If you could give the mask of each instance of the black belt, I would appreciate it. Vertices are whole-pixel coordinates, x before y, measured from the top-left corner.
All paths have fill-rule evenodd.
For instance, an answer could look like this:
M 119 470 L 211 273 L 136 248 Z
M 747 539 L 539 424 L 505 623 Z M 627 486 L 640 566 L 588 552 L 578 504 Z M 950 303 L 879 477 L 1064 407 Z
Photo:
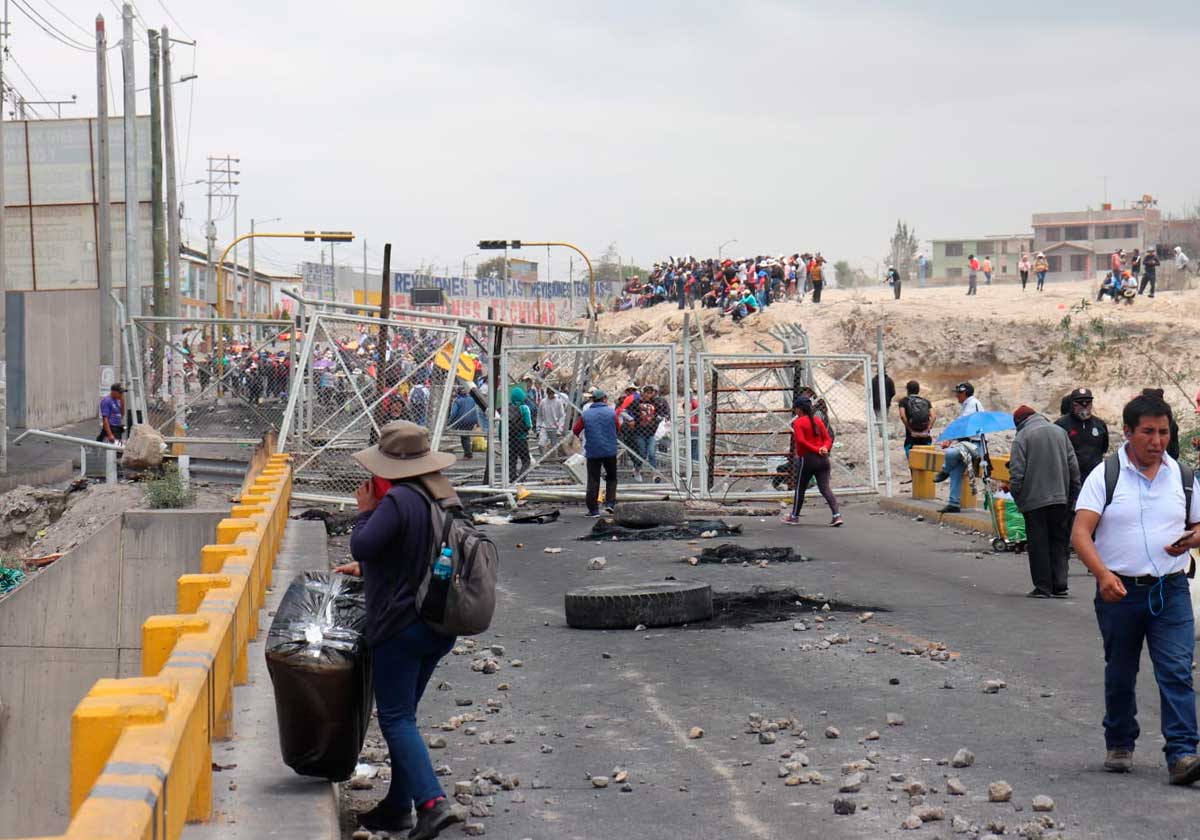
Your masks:
M 1124 584 L 1136 586 L 1151 586 L 1155 584 L 1159 581 L 1178 576 L 1185 575 L 1185 571 L 1181 570 L 1161 577 L 1150 575 L 1135 576 L 1117 575 Z

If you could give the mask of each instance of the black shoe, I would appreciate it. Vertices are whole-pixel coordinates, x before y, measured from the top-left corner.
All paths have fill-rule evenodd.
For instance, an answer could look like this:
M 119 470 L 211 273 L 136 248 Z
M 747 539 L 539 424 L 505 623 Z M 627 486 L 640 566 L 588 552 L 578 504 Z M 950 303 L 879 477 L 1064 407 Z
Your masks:
M 1042 590 L 1035 588 L 1025 596 L 1029 598 L 1042 599 L 1049 599 L 1053 597 L 1053 595 Z
M 610 514 L 610 515 L 615 513 L 614 508 L 611 506 L 606 506 L 604 509 L 605 513 Z
M 438 800 L 435 805 L 428 809 L 419 811 L 415 827 L 408 835 L 409 840 L 431 840 L 439 835 L 441 830 L 461 820 L 460 814 L 456 813 L 447 800 L 443 798 Z
M 943 471 L 939 471 L 933 479 L 934 483 L 941 483 L 946 481 L 949 477 L 948 473 Z
M 1053 592 L 1053 597 L 1056 598 L 1064 599 L 1069 597 L 1069 592 L 1066 588 L 1062 590 L 1058 590 Z
M 411 810 L 405 813 L 400 813 L 381 802 L 376 807 L 358 815 L 358 822 L 360 826 L 374 832 L 386 831 L 391 832 L 407 831 L 413 828 L 415 823 Z
M 962 511 L 959 505 L 952 504 L 948 504 L 939 509 L 939 513 L 958 513 Z
M 599 511 L 589 511 L 586 515 L 587 518 L 599 518 L 601 515 Z

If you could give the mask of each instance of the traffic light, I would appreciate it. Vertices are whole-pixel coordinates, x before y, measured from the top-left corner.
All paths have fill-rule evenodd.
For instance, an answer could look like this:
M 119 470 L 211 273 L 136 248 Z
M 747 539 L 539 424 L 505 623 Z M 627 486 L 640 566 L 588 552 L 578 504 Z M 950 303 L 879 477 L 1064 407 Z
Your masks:
M 482 240 L 477 243 L 477 247 L 481 250 L 501 250 L 508 248 L 519 249 L 521 246 L 521 240 Z
M 310 242 L 314 241 L 329 242 L 349 242 L 354 240 L 354 233 L 345 231 L 304 231 L 304 241 Z

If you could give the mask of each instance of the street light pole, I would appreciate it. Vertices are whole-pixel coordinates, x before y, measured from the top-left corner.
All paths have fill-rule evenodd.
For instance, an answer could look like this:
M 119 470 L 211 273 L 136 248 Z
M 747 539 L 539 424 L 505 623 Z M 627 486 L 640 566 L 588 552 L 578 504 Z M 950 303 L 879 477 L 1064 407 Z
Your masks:
M 481 255 L 478 251 L 464 256 L 462 262 L 462 278 L 466 280 L 467 274 L 467 261 L 472 257 L 477 257 Z
M 718 249 L 718 260 L 720 261 L 723 256 L 723 248 L 730 244 L 735 244 L 739 241 L 736 239 L 730 239 L 720 245 Z

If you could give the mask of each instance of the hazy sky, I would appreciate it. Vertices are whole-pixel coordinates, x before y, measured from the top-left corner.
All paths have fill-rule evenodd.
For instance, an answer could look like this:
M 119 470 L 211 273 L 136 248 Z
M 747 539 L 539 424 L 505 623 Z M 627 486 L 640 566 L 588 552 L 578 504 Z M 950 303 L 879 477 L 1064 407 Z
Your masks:
M 393 266 L 450 265 L 455 274 L 479 238 L 567 239 L 596 256 L 610 244 L 643 265 L 670 254 L 711 255 L 725 239 L 740 240 L 725 253 L 776 253 L 812 249 L 862 265 L 883 252 L 898 217 L 911 223 L 923 239 L 1028 231 L 1032 212 L 1096 208 L 1107 190 L 1117 207 L 1148 192 L 1173 212 L 1200 196 L 1200 98 L 1196 90 L 1200 3 L 1015 0 L 672 2 L 494 2 L 138 0 L 142 18 L 200 43 L 175 49 L 176 76 L 196 70 L 200 79 L 177 87 L 177 122 L 186 181 L 203 177 L 207 154 L 241 156 L 240 222 L 282 215 L 278 229 L 349 228 L 368 240 L 370 265 L 380 265 L 383 242 L 393 242 Z M 47 98 L 80 97 L 63 115 L 95 115 L 94 57 L 51 40 L 13 5 L 10 52 Z M 116 42 L 121 18 L 110 0 L 14 0 L 83 42 L 101 11 Z M 286 267 L 317 256 L 317 246 L 270 243 L 259 249 L 260 259 Z M 203 186 L 183 190 L 192 238 L 199 242 L 205 203 Z M 362 265 L 361 242 L 338 248 L 338 261 Z M 5 74 L 28 97 L 42 98 L 10 63 Z M 138 42 L 138 86 L 147 84 L 147 49 Z M 120 62 L 116 51 L 109 54 L 119 113 Z M 564 251 L 550 258 L 555 278 L 567 270 Z M 220 221 L 220 241 L 227 242 L 233 229 L 230 217 Z M 544 249 L 520 254 L 545 262 Z

